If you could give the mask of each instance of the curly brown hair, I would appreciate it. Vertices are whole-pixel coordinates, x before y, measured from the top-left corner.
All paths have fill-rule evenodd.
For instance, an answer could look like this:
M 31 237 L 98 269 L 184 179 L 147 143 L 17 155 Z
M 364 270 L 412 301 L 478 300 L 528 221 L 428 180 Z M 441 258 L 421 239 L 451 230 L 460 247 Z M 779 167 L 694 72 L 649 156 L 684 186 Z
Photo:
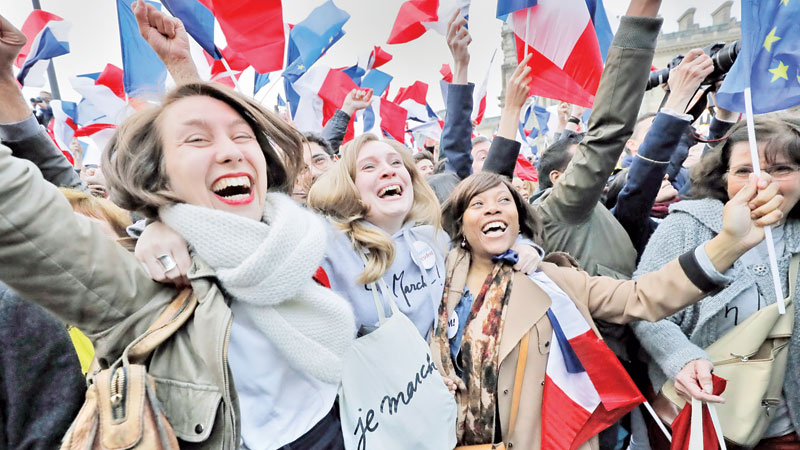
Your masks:
M 539 245 L 543 244 L 542 233 L 542 224 L 541 219 L 533 206 L 523 199 L 521 195 L 505 177 L 495 173 L 484 171 L 471 175 L 458 184 L 454 190 L 442 206 L 442 226 L 451 238 L 451 245 L 456 246 L 460 245 L 465 238 L 463 227 L 463 216 L 473 197 L 502 184 L 507 187 L 515 203 L 518 213 L 520 230 L 520 234 Z
M 725 203 L 729 200 L 727 189 L 727 179 L 732 148 L 739 143 L 748 141 L 748 135 L 745 121 L 741 121 L 732 127 L 727 137 L 713 148 L 709 150 L 693 168 L 690 173 L 692 186 L 687 199 L 713 198 Z M 778 155 L 784 155 L 793 163 L 800 164 L 800 114 L 782 112 L 756 117 L 754 122 L 755 132 L 759 143 L 765 144 L 765 156 L 768 164 L 772 164 Z M 788 217 L 800 218 L 800 203 L 789 212 Z
M 276 115 L 270 112 L 254 101 L 236 92 L 218 84 L 197 82 L 179 86 L 167 94 L 160 106 L 147 108 L 136 113 L 119 126 L 102 156 L 103 168 L 114 202 L 122 208 L 140 213 L 150 218 L 157 218 L 159 206 L 181 202 L 171 191 L 166 171 L 160 125 L 163 114 L 171 105 L 182 99 L 195 96 L 206 96 L 220 101 L 228 105 L 242 117 L 252 129 L 265 156 L 269 178 L 269 186 L 272 191 L 288 192 L 303 161 L 302 144 L 304 140 L 302 134 Z

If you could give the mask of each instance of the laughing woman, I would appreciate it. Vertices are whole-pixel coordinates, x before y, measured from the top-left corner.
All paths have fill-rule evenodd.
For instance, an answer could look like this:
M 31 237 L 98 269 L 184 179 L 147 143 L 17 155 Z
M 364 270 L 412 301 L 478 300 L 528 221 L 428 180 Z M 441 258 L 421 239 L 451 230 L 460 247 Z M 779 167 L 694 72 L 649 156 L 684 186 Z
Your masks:
M 590 329 L 597 333 L 593 318 L 620 324 L 636 320 L 658 320 L 707 295 L 699 286 L 717 286 L 698 263 L 693 249 L 660 270 L 642 276 L 636 281 L 622 281 L 600 276 L 593 277 L 579 270 L 542 263 L 539 271 L 529 277 L 511 270 L 509 250 L 520 234 L 532 239 L 539 233 L 540 223 L 535 211 L 506 180 L 495 174 L 481 173 L 469 177 L 458 186 L 443 207 L 443 225 L 457 247 L 447 256 L 444 296 L 440 305 L 438 323 L 431 345 L 434 361 L 443 374 L 456 382 L 458 410 L 457 434 L 459 445 L 477 445 L 503 442 L 510 448 L 539 449 L 546 439 L 552 448 L 596 448 L 596 443 L 585 443 L 591 436 L 560 435 L 554 442 L 554 435 L 545 433 L 547 424 L 542 423 L 542 400 L 547 391 L 544 382 L 548 357 L 562 347 L 550 341 L 556 338 L 552 321 L 571 313 L 571 322 L 562 320 L 564 330 L 571 328 L 582 318 Z M 717 270 L 726 270 L 740 256 L 763 239 L 763 226 L 777 222 L 783 215 L 769 199 L 779 199 L 777 184 L 761 181 L 759 193 L 754 178 L 725 207 L 722 232 L 703 244 L 699 252 L 705 253 Z M 519 389 L 518 410 L 512 412 L 513 396 L 514 389 Z M 521 349 L 526 349 L 524 365 L 517 369 Z M 519 373 L 522 384 L 516 387 L 514 380 Z M 513 428 L 514 421 L 527 426 Z M 627 376 L 621 369 L 618 376 Z
M 271 450 L 290 445 L 292 449 L 342 449 L 343 442 L 339 420 L 333 408 L 341 373 L 341 358 L 354 342 L 352 308 L 341 298 L 311 280 L 325 251 L 324 222 L 284 195 L 302 161 L 300 133 L 250 99 L 218 85 L 199 83 L 180 86 L 166 96 L 161 106 L 144 109 L 120 124 L 102 158 L 114 201 L 126 209 L 166 221 L 193 246 L 189 281 L 198 304 L 189 320 L 149 358 L 148 371 L 155 381 L 156 393 L 182 448 Z M 174 286 L 155 283 L 137 260 L 88 218 L 75 214 L 63 196 L 29 163 L 13 157 L 7 147 L 0 144 L 0 279 L 28 300 L 49 309 L 63 321 L 77 326 L 93 339 L 99 364 L 105 368 L 119 359 L 125 347 L 148 328 L 178 293 Z M 33 117 L 13 77 L 12 64 L 26 37 L 0 15 L 0 125 L 17 126 Z M 23 134 L 16 145 L 32 138 Z

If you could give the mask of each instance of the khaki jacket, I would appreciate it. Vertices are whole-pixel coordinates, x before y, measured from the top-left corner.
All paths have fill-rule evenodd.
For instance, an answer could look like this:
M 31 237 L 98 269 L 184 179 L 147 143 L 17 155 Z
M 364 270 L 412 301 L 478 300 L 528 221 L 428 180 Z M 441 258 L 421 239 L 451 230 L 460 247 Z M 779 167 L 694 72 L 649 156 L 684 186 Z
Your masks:
M 45 307 L 65 322 L 77 326 L 93 340 L 100 366 L 108 366 L 120 356 L 125 346 L 145 331 L 178 292 L 173 288 L 153 282 L 131 253 L 105 235 L 99 227 L 88 219 L 73 212 L 68 202 L 54 186 L 44 180 L 39 170 L 30 162 L 12 157 L 9 147 L 0 144 L 0 279 L 27 300 Z M 215 283 L 215 273 L 200 261 L 195 259 L 189 275 L 199 303 L 191 320 L 153 353 L 148 372 L 155 378 L 158 397 L 183 449 L 236 449 L 239 438 L 238 404 L 227 362 L 227 345 L 232 317 L 227 301 Z M 37 144 L 35 139 L 5 143 L 16 148 Z
M 515 273 L 504 326 L 502 330 L 499 346 L 498 407 L 503 439 L 509 449 L 539 450 L 541 443 L 541 409 L 546 366 L 553 330 L 546 313 L 551 303 L 549 296 L 524 274 Z M 574 302 L 595 333 L 599 334 L 593 319 L 601 319 L 609 322 L 621 324 L 637 320 L 657 321 L 703 298 L 705 294 L 689 280 L 676 259 L 659 270 L 642 276 L 636 281 L 614 279 L 609 277 L 591 276 L 583 271 L 542 263 L 539 268 L 558 285 Z M 450 252 L 447 262 L 447 275 L 450 279 L 449 291 L 445 293 L 448 314 L 452 314 L 463 293 L 469 267 L 469 255 L 457 249 Z M 521 338 L 530 330 L 530 340 L 516 427 L 512 436 L 507 435 L 516 366 Z M 431 345 L 432 358 L 437 367 L 442 367 L 440 346 L 434 341 Z M 578 448 L 584 450 L 598 448 L 597 437 Z
M 609 50 L 604 71 L 595 99 L 586 134 L 567 168 L 553 188 L 537 201 L 538 211 L 542 219 L 544 246 L 548 252 L 561 251 L 569 253 L 579 261 L 582 268 L 592 275 L 605 275 L 623 279 L 629 279 L 636 267 L 636 252 L 627 233 L 612 214 L 599 201 L 607 180 L 632 133 L 641 104 L 662 19 L 641 17 L 622 17 L 614 41 Z

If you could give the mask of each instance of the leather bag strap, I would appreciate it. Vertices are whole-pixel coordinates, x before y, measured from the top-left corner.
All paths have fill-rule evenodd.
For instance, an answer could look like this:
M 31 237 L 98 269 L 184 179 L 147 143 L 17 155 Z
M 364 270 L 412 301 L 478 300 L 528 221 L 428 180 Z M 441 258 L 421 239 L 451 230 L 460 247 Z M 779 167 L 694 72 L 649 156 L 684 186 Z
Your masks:
M 197 304 L 197 300 L 191 288 L 187 288 L 180 292 L 158 317 L 150 326 L 147 331 L 128 346 L 123 353 L 123 363 L 128 363 L 129 360 L 138 361 L 142 361 L 146 359 L 155 348 L 175 333 L 189 318 L 192 315 Z
M 511 436 L 515 427 L 519 405 L 528 352 L 530 334 L 530 330 L 523 337 L 520 342 L 520 349 L 516 368 L 513 392 L 511 408 L 511 413 L 509 423 L 509 428 L 507 436 Z

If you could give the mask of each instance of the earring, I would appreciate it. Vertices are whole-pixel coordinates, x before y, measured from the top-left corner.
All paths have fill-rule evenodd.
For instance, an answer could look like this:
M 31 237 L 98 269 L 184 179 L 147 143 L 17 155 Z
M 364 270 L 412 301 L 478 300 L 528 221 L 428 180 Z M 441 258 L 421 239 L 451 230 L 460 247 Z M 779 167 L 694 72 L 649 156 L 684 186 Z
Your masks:
M 462 237 L 462 240 L 461 245 L 460 243 L 462 249 L 466 249 L 467 247 L 467 242 L 465 237 Z

